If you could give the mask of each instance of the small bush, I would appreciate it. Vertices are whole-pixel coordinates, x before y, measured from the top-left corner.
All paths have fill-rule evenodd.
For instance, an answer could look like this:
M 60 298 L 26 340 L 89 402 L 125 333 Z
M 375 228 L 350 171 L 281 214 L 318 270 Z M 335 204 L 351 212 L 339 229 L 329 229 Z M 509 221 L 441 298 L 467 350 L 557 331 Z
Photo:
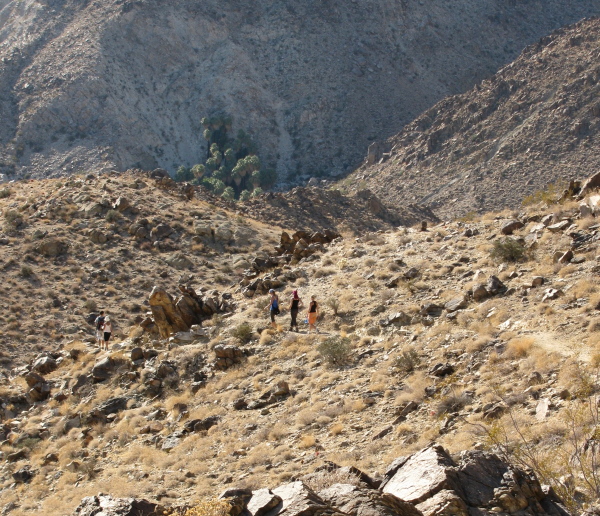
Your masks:
M 2 188 L 4 189 L 0 190 L 0 199 L 8 198 L 11 194 L 12 193 L 10 189 L 6 188 Z
M 490 256 L 494 259 L 509 262 L 515 262 L 522 261 L 526 258 L 527 250 L 523 245 L 516 240 L 511 238 L 506 238 L 502 240 L 497 240 L 494 242 L 492 251 L 490 252 Z
M 333 312 L 337 317 L 339 309 L 340 305 L 340 301 L 338 297 L 333 297 L 326 300 L 326 305 L 330 308 L 331 308 Z
M 324 470 L 317 472 L 304 478 L 304 482 L 308 487 L 317 492 L 330 487 L 336 484 L 347 484 L 356 486 L 360 485 L 360 480 L 358 476 L 354 474 L 346 468 L 337 468 L 330 471 L 328 470 Z
M 250 341 L 252 337 L 252 327 L 247 323 L 242 323 L 235 328 L 232 332 L 232 336 L 238 339 L 242 343 L 246 343 Z
M 393 363 L 393 368 L 401 372 L 405 373 L 409 373 L 415 370 L 420 364 L 420 358 L 417 352 L 413 349 L 412 349 L 402 351 L 400 355 L 396 357 Z
M 26 265 L 23 265 L 21 268 L 20 273 L 21 277 L 25 278 L 29 278 L 33 276 L 33 270 L 30 266 Z
M 119 211 L 112 209 L 107 212 L 105 219 L 108 222 L 115 222 L 121 219 L 121 215 Z
M 328 338 L 318 345 L 317 350 L 326 361 L 330 364 L 339 366 L 348 362 L 351 355 L 352 347 L 350 339 L 345 337 L 336 337 L 338 336 Z
M 436 409 L 436 414 L 438 417 L 449 413 L 458 412 L 461 410 L 471 402 L 470 398 L 464 394 L 456 395 L 458 394 L 452 394 L 441 399 L 438 403 Z
M 176 509 L 166 514 L 169 516 L 229 516 L 231 508 L 231 504 L 227 500 L 211 499 L 201 501 L 192 507 L 183 509 Z
M 96 312 L 97 310 L 97 304 L 94 300 L 90 299 L 84 302 L 84 306 L 88 311 L 92 312 Z

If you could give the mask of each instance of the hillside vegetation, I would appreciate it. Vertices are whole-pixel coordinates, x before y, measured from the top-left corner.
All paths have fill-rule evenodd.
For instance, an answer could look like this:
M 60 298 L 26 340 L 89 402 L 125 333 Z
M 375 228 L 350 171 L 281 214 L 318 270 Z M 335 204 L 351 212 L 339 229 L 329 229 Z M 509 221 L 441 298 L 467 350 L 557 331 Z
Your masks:
M 147 497 L 169 507 L 216 495 L 227 487 L 272 487 L 315 470 L 327 461 L 359 467 L 378 479 L 391 461 L 436 441 L 453 453 L 472 448 L 492 450 L 524 467 L 531 467 L 575 511 L 598 498 L 598 485 L 583 473 L 596 474 L 597 448 L 586 445 L 598 432 L 596 368 L 600 360 L 598 265 L 598 195 L 588 194 L 583 205 L 571 198 L 560 204 L 538 203 L 518 212 L 493 213 L 471 220 L 366 231 L 360 236 L 347 232 L 327 243 L 307 247 L 275 228 L 188 196 L 171 182 L 133 172 L 123 176 L 77 177 L 67 180 L 12 184 L 2 196 L 4 292 L 3 324 L 12 326 L 1 342 L 5 362 L 31 356 L 25 367 L 14 367 L 2 381 L 0 499 L 12 514 L 70 514 L 83 497 L 103 492 L 116 496 Z M 206 307 L 216 299 L 219 312 L 167 340 L 161 339 L 147 306 L 154 285 L 177 298 L 179 284 L 198 293 Z M 313 294 L 321 306 L 318 334 L 308 334 L 302 312 L 300 332 L 288 332 L 287 302 L 295 288 L 306 305 Z M 98 307 L 107 310 L 120 330 L 108 352 L 99 351 L 84 317 Z M 267 288 L 276 288 L 284 310 L 275 329 L 269 326 Z M 276 246 L 296 243 L 294 254 L 268 265 Z M 115 207 L 94 200 L 100 191 Z M 16 350 L 19 332 L 29 335 Z M 45 245 L 50 237 L 67 247 Z M 36 203 L 45 212 L 31 217 Z M 91 200 L 79 208 L 79 194 Z M 62 328 L 77 325 L 73 333 Z

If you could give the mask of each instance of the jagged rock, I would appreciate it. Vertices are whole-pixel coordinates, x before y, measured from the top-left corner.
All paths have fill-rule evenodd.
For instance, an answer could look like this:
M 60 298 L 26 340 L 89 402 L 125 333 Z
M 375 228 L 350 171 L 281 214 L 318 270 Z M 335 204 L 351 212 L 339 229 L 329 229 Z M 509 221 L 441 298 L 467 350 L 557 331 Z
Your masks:
M 216 345 L 213 350 L 215 352 L 216 358 L 214 365 L 216 369 L 224 370 L 242 361 L 244 354 L 242 350 L 236 346 L 228 345 Z
M 155 241 L 157 240 L 161 240 L 166 237 L 173 233 L 173 229 L 169 225 L 165 224 L 159 224 L 151 230 L 150 235 L 151 240 Z
M 521 221 L 517 220 L 512 220 L 507 222 L 502 226 L 501 230 L 502 234 L 507 235 L 512 235 L 513 232 L 524 227 L 524 225 Z
M 500 417 L 506 412 L 507 408 L 504 404 L 500 403 L 492 404 L 488 407 L 484 407 L 483 412 L 483 418 L 488 420 L 497 419 Z
M 228 489 L 219 495 L 218 499 L 228 501 L 231 507 L 229 511 L 229 516 L 239 516 L 243 512 L 247 514 L 245 510 L 248 503 L 252 496 L 252 490 L 245 488 L 231 488 L 233 489 Z
M 16 462 L 20 460 L 25 459 L 27 456 L 27 451 L 26 449 L 22 449 L 15 452 L 11 453 L 6 456 L 6 460 L 9 462 Z
M 105 416 L 119 412 L 126 409 L 129 398 L 120 396 L 122 397 L 115 397 L 108 400 L 96 407 L 92 412 L 97 412 L 102 414 Z
M 411 324 L 411 317 L 407 314 L 403 312 L 397 312 L 392 314 L 385 319 L 380 322 L 380 325 L 386 327 L 391 325 L 395 325 L 404 326 Z
M 194 232 L 199 236 L 210 236 L 213 234 L 213 230 L 210 225 L 210 224 L 203 222 L 199 221 L 194 224 Z
M 372 489 L 346 484 L 335 484 L 328 488 L 320 491 L 318 495 L 327 503 L 349 516 L 421 516 L 421 512 L 411 504 L 399 499 L 393 495 Z
M 168 361 L 162 361 L 159 365 L 156 371 L 156 375 L 158 379 L 163 379 L 171 375 L 173 375 L 177 372 L 175 363 Z
M 113 205 L 112 208 L 122 213 L 126 211 L 131 205 L 129 201 L 125 198 L 123 197 L 119 197 Z
M 84 498 L 74 512 L 74 516 L 155 516 L 165 511 L 156 504 L 143 499 L 123 498 L 114 498 L 108 495 L 99 494 L 99 495 Z
M 588 178 L 581 184 L 581 188 L 579 194 L 580 198 L 584 197 L 592 190 L 600 188 L 600 172 L 598 172 Z
M 539 421 L 543 421 L 547 418 L 549 410 L 551 406 L 551 402 L 548 398 L 539 400 L 536 406 L 535 416 Z
M 422 503 L 419 504 L 415 507 L 425 516 L 469 516 L 469 509 L 466 503 L 454 491 L 443 489 Z
M 492 275 L 488 279 L 488 281 L 485 288 L 489 294 L 494 295 L 507 291 L 507 287 L 497 277 Z
M 107 380 L 112 375 L 112 371 L 115 367 L 115 363 L 110 357 L 106 357 L 100 361 L 95 364 L 92 370 L 92 377 L 95 382 Z
M 465 308 L 469 305 L 465 296 L 460 296 L 462 297 L 457 297 L 452 299 L 445 304 L 444 307 L 448 312 L 454 312 Z
M 32 371 L 25 373 L 24 378 L 26 382 L 29 387 L 33 387 L 37 384 L 41 384 L 45 382 L 45 379 L 39 374 L 33 371 Z
M 273 509 L 264 514 L 267 516 L 275 516 L 279 515 L 292 516 L 306 516 L 329 515 L 338 513 L 338 511 L 327 504 L 320 498 L 309 488 L 305 484 L 300 481 L 296 481 L 280 486 L 273 490 L 273 494 L 281 498 L 281 502 Z
M 557 289 L 549 288 L 547 289 L 546 289 L 542 298 L 542 302 L 546 302 L 546 301 L 558 299 L 560 297 L 564 295 L 564 291 Z
M 569 250 L 561 254 L 557 261 L 560 263 L 565 264 L 571 262 L 574 256 L 573 250 Z
M 419 314 L 423 316 L 434 317 L 438 317 L 442 314 L 444 307 L 433 303 L 427 303 L 423 305 L 422 304 Z
M 187 421 L 184 426 L 184 431 L 190 433 L 195 432 L 206 431 L 216 425 L 221 420 L 220 416 L 211 416 L 203 419 L 199 419 L 191 420 Z
M 149 299 L 149 302 L 155 323 L 159 330 L 161 337 L 166 339 L 171 335 L 180 331 L 188 331 L 189 327 L 184 321 L 171 296 L 164 290 L 154 286 Z
M 571 225 L 571 221 L 567 220 L 566 220 L 561 221 L 561 222 L 547 226 L 547 229 L 552 232 L 555 233 L 561 232 L 565 230 Z
M 26 466 L 21 468 L 12 474 L 13 479 L 17 483 L 26 483 L 30 481 L 33 477 L 34 473 L 29 466 Z
M 476 301 L 480 301 L 486 298 L 490 295 L 485 286 L 481 284 L 477 284 L 473 287 L 472 291 L 472 295 L 474 300 Z
M 132 362 L 133 362 L 144 359 L 144 356 L 143 349 L 139 347 L 136 347 L 131 350 L 130 354 L 130 358 Z
M 532 278 L 531 284 L 531 288 L 535 288 L 543 285 L 545 281 L 543 277 L 539 276 L 535 276 L 537 277 Z
M 444 364 L 440 363 L 434 366 L 428 373 L 432 375 L 438 377 L 442 377 L 447 376 L 454 373 L 455 369 L 451 364 L 447 363 Z
M 176 269 L 180 270 L 189 269 L 194 267 L 194 263 L 182 253 L 176 253 L 165 260 L 166 263 Z
M 247 504 L 247 509 L 251 516 L 263 516 L 274 508 L 283 500 L 269 489 L 264 488 L 257 490 L 251 492 L 251 497 Z
M 32 366 L 32 370 L 41 374 L 47 374 L 53 372 L 58 366 L 58 365 L 55 359 L 49 356 L 44 356 L 37 358 L 34 362 Z
M 409 279 L 413 279 L 418 277 L 419 273 L 419 271 L 415 268 L 414 267 L 409 269 L 403 274 L 404 278 Z
M 286 396 L 290 394 L 290 390 L 289 385 L 287 382 L 282 380 L 278 382 L 276 386 L 273 390 L 273 395 L 276 396 Z

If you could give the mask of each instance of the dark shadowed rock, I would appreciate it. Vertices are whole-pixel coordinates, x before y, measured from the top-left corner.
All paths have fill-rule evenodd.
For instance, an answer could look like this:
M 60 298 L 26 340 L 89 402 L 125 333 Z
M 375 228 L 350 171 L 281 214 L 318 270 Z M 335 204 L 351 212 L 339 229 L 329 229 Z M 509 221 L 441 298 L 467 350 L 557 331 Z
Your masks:
M 247 509 L 251 516 L 263 516 L 268 512 L 275 508 L 282 500 L 282 499 L 267 488 L 254 491 L 252 491 L 252 496 L 247 505 Z
M 513 232 L 523 227 L 524 227 L 524 225 L 521 221 L 517 220 L 512 220 L 507 222 L 502 226 L 501 230 L 502 234 L 507 235 L 512 235 Z
M 421 516 L 421 512 L 411 504 L 399 499 L 395 496 L 388 493 L 383 493 L 377 490 L 369 489 L 347 484 L 334 484 L 334 485 L 317 493 L 325 502 L 350 516 Z
M 252 496 L 252 490 L 245 488 L 231 488 L 220 494 L 218 498 L 221 500 L 226 500 L 230 503 L 231 507 L 229 511 L 229 516 L 237 516 L 244 512 L 248 503 Z
M 42 356 L 35 360 L 32 366 L 33 371 L 35 371 L 41 374 L 47 374 L 53 372 L 58 366 L 56 362 L 52 357 L 48 356 Z

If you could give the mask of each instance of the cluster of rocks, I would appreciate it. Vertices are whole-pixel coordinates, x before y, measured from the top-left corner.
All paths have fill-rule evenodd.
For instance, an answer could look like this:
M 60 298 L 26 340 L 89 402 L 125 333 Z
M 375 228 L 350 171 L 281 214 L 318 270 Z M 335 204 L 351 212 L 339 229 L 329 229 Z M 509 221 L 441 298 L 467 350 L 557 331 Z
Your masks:
M 304 231 L 297 231 L 291 236 L 286 232 L 282 232 L 279 245 L 275 249 L 277 254 L 272 256 L 257 257 L 250 263 L 250 267 L 246 270 L 240 283 L 242 294 L 250 299 L 256 295 L 264 295 L 271 289 L 277 289 L 283 287 L 286 283 L 296 281 L 302 272 L 295 270 L 291 270 L 288 265 L 293 265 L 308 259 L 316 253 L 324 250 L 323 245 L 331 242 L 341 235 L 330 230 L 320 232 L 311 233 Z M 262 276 L 266 271 L 271 271 Z
M 330 230 L 325 230 L 321 232 L 310 233 L 306 231 L 296 231 L 291 237 L 286 231 L 282 232 L 280 239 L 280 244 L 275 249 L 278 255 L 285 258 L 287 262 L 294 264 L 298 263 L 302 259 L 311 256 L 317 252 L 324 250 L 322 246 L 342 236 L 338 233 Z
M 234 309 L 231 294 L 225 293 L 220 294 L 215 290 L 205 292 L 201 290 L 199 295 L 193 288 L 183 285 L 179 285 L 180 295 L 175 299 L 163 289 L 155 287 L 150 294 L 149 301 L 152 316 L 143 320 L 140 325 L 144 330 L 157 333 L 164 339 L 168 339 L 173 335 L 188 332 L 196 325 L 201 325 L 203 321 L 217 314 L 232 313 Z
M 284 380 L 280 380 L 273 388 L 268 389 L 259 395 L 257 399 L 250 401 L 243 397 L 241 397 L 233 401 L 231 406 L 235 410 L 262 410 L 262 415 L 266 415 L 268 411 L 267 407 L 276 403 L 280 402 L 292 394 L 288 383 Z
M 467 451 L 454 458 L 439 445 L 434 444 L 414 454 L 398 458 L 389 466 L 382 478 L 372 478 L 354 468 L 345 468 L 352 483 L 335 483 L 335 471 L 340 468 L 332 463 L 327 463 L 316 472 L 273 489 L 229 488 L 218 498 L 229 503 L 229 516 L 332 516 L 336 515 L 358 516 L 368 514 L 418 516 L 490 514 L 494 513 L 536 516 L 570 516 L 562 503 L 553 490 L 540 484 L 534 473 L 520 469 L 505 462 L 495 455 L 478 451 Z M 106 516 L 123 516 L 133 514 L 140 516 L 152 516 L 165 509 L 145 500 L 115 499 L 105 495 L 84 498 L 74 514 L 80 516 L 102 513 Z M 182 512 L 190 507 L 179 507 Z M 322 482 L 313 482 L 317 476 Z
M 271 258 L 265 259 L 255 258 L 251 264 L 252 269 L 246 270 L 240 283 L 241 292 L 246 298 L 251 298 L 257 295 L 264 295 L 271 289 L 278 289 L 290 282 L 293 282 L 301 276 L 303 272 L 299 270 L 293 270 L 289 268 L 277 267 L 273 269 L 268 273 L 261 276 L 260 271 L 267 270 L 278 263 L 276 258 Z

